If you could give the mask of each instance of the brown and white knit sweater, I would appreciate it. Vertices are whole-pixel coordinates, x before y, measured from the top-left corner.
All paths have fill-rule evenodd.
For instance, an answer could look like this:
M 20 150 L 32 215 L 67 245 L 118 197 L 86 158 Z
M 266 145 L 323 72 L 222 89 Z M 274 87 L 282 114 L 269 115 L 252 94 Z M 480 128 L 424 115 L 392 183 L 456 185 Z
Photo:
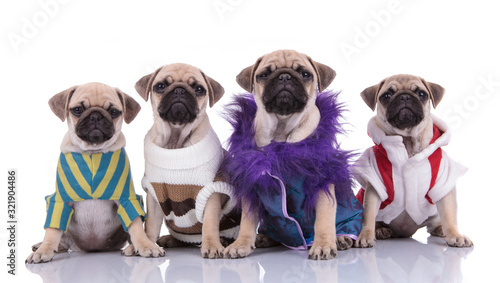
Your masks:
M 189 147 L 178 149 L 164 149 L 153 143 L 149 132 L 145 138 L 145 174 L 142 180 L 142 186 L 147 192 L 152 194 L 159 203 L 165 215 L 166 223 L 171 235 L 182 241 L 190 243 L 201 243 L 201 237 L 204 209 L 208 198 L 214 193 L 226 194 L 230 199 L 222 206 L 220 226 L 220 236 L 235 239 L 238 232 L 240 219 L 235 210 L 236 202 L 233 197 L 233 187 L 223 180 L 218 173 L 224 155 L 224 151 L 215 132 L 211 128 L 206 137 L 199 142 Z

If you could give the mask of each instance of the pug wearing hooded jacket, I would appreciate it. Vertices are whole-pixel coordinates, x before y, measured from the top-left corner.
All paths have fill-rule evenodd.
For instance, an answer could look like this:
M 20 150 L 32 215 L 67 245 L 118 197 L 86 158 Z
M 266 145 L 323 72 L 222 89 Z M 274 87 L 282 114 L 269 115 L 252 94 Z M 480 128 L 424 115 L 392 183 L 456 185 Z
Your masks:
M 444 237 L 449 246 L 458 247 L 470 247 L 474 245 L 471 240 L 459 232 L 457 222 L 456 182 L 458 178 L 465 173 L 467 169 L 450 158 L 442 148 L 450 142 L 450 131 L 445 122 L 430 113 L 432 107 L 436 108 L 443 97 L 445 90 L 439 85 L 411 75 L 394 75 L 383 80 L 378 84 L 367 88 L 360 94 L 364 101 L 377 114 L 368 122 L 368 133 L 376 145 L 367 149 L 353 167 L 354 175 L 362 187 L 356 196 L 364 205 L 363 228 L 354 246 L 364 248 L 373 246 L 376 239 L 386 239 L 392 237 L 411 237 L 420 227 L 427 227 L 428 232 L 436 236 Z

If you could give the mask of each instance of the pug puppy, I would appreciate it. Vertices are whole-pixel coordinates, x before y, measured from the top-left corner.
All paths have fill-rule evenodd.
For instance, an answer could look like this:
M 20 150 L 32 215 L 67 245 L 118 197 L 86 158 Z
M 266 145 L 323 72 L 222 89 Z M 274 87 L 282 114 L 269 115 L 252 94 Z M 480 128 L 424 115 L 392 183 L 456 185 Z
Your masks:
M 145 76 L 136 83 L 136 90 L 147 102 L 150 97 L 155 122 L 145 138 L 145 155 L 146 167 L 142 184 L 147 193 L 147 206 L 148 216 L 145 227 L 149 239 L 164 247 L 173 247 L 188 244 L 201 244 L 201 255 L 206 258 L 222 257 L 223 246 L 220 238 L 232 239 L 237 234 L 239 219 L 234 213 L 235 203 L 231 200 L 232 188 L 224 179 L 219 169 L 224 153 L 218 137 L 212 128 L 206 110 L 208 106 L 212 107 L 224 95 L 224 89 L 220 84 L 195 67 L 185 64 L 178 63 L 161 67 L 151 74 Z M 159 238 L 163 218 L 171 235 Z
M 319 110 L 315 105 L 316 91 L 325 89 L 335 77 L 335 71 L 323 64 L 315 62 L 305 55 L 292 50 L 280 50 L 259 58 L 255 64 L 244 69 L 237 77 L 238 84 L 255 95 L 258 108 L 255 123 L 255 143 L 260 147 L 268 145 L 272 140 L 280 142 L 284 141 L 293 143 L 302 140 L 313 132 L 318 124 L 320 117 Z
M 26 263 L 41 263 L 51 261 L 55 253 L 69 250 L 97 251 L 121 249 L 129 238 L 136 248 L 137 254 L 147 257 L 164 256 L 164 251 L 147 238 L 142 226 L 142 217 L 145 216 L 139 196 L 135 195 L 128 162 L 124 148 L 126 139 L 121 131 L 122 122 L 130 123 L 136 116 L 140 109 L 139 104 L 129 96 L 116 88 L 100 83 L 89 83 L 72 87 L 57 94 L 49 100 L 49 105 L 55 115 L 63 121 L 67 120 L 68 130 L 62 141 L 56 186 L 56 193 L 46 198 L 48 211 L 45 227 L 46 231 L 42 242 L 33 246 L 33 253 L 27 258 Z M 96 182 L 98 174 L 109 174 L 110 180 L 103 178 L 98 188 Z M 123 182 L 115 182 L 112 177 L 117 176 L 123 178 Z M 113 194 L 125 192 L 126 198 Z M 118 166 L 104 166 L 107 161 Z M 119 166 L 126 166 L 119 170 Z
M 296 143 L 305 139 L 315 131 L 320 121 L 321 115 L 316 103 L 317 93 L 323 91 L 333 80 L 335 76 L 335 71 L 323 64 L 314 61 L 306 55 L 292 50 L 279 50 L 258 58 L 255 64 L 242 70 L 236 79 L 240 86 L 253 95 L 257 108 L 253 126 L 255 133 L 253 138 L 256 145 L 260 148 L 267 146 L 273 141 L 277 142 Z M 309 252 L 309 259 L 331 259 L 337 254 L 337 242 L 343 250 L 349 248 L 353 242 L 349 237 L 340 236 L 336 238 L 336 214 L 337 204 L 335 198 L 329 197 L 335 195 L 335 186 L 331 183 L 328 188 L 330 196 L 321 190 L 318 194 L 315 207 L 314 242 Z M 251 205 L 247 199 L 242 199 L 242 215 L 240 231 L 237 240 L 224 250 L 225 257 L 232 258 L 245 257 L 251 253 L 255 245 L 262 245 L 261 242 L 270 242 L 267 236 L 260 234 L 258 238 L 256 231 L 260 221 L 258 212 L 250 209 Z
M 458 177 L 465 173 L 466 168 L 451 159 L 441 148 L 449 142 L 450 136 L 448 127 L 442 120 L 431 114 L 431 107 L 437 107 L 446 90 L 439 85 L 411 75 L 394 75 L 383 80 L 378 84 L 367 88 L 360 94 L 364 101 L 377 115 L 368 123 L 368 133 L 375 143 L 375 147 L 367 149 L 353 167 L 355 177 L 363 187 L 357 195 L 358 200 L 364 204 L 363 228 L 354 246 L 364 248 L 373 246 L 376 239 L 386 239 L 392 237 L 409 237 L 415 233 L 418 228 L 425 227 L 433 235 L 444 237 L 449 246 L 458 247 L 470 247 L 474 245 L 471 240 L 459 233 L 457 223 L 457 209 L 455 183 Z

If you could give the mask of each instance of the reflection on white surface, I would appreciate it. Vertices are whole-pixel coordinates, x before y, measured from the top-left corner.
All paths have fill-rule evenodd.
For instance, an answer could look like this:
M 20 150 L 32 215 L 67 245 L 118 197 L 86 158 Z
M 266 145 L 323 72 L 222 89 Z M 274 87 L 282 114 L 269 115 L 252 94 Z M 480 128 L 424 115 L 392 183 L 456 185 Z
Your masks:
M 88 253 L 82 252 L 77 252 L 57 254 L 51 262 L 42 264 L 30 264 L 26 265 L 27 269 L 34 273 L 38 274 L 42 278 L 43 282 L 57 283 L 62 282 L 90 282 L 94 283 L 101 282 L 163 282 L 159 266 L 166 262 L 166 258 L 160 258 L 123 257 L 119 252 Z
M 119 252 L 93 253 L 76 252 L 57 255 L 51 263 L 26 266 L 30 271 L 37 274 L 46 282 L 210 282 L 371 282 L 461 282 L 462 277 L 461 266 L 463 260 L 473 249 L 448 248 L 442 239 L 429 237 L 426 244 L 413 239 L 394 239 L 377 242 L 373 249 L 352 249 L 339 252 L 336 259 L 328 261 L 308 261 L 306 251 L 295 251 L 280 247 L 265 249 L 258 249 L 248 257 L 243 259 L 221 259 L 211 260 L 202 258 L 198 248 L 179 248 L 167 250 L 167 257 L 161 258 L 122 257 Z

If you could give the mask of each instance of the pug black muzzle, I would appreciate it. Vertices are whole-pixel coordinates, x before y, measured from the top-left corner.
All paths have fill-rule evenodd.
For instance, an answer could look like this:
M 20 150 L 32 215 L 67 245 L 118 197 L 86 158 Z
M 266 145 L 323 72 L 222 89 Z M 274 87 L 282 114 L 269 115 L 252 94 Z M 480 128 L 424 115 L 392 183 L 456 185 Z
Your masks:
M 91 107 L 84 112 L 77 123 L 75 127 L 75 131 L 78 137 L 84 141 L 93 144 L 100 144 L 110 139 L 115 134 L 115 129 L 111 115 L 106 111 L 99 107 Z
M 268 113 L 275 113 L 281 115 L 287 115 L 300 112 L 304 109 L 308 99 L 308 95 L 303 83 L 302 78 L 292 69 L 283 69 L 285 70 L 273 72 L 266 81 L 262 97 L 265 108 Z
M 196 95 L 190 92 L 184 87 L 176 87 L 165 95 L 164 95 L 159 104 L 158 108 L 158 112 L 161 118 L 165 121 L 170 122 L 174 124 L 185 124 L 193 122 L 196 118 L 199 112 L 199 109 L 196 98 L 195 99 Z
M 418 98 L 411 94 L 406 92 L 397 95 L 390 101 L 387 107 L 386 116 L 387 119 L 390 124 L 395 127 L 402 130 L 418 125 L 425 117 L 424 111 L 422 103 Z

